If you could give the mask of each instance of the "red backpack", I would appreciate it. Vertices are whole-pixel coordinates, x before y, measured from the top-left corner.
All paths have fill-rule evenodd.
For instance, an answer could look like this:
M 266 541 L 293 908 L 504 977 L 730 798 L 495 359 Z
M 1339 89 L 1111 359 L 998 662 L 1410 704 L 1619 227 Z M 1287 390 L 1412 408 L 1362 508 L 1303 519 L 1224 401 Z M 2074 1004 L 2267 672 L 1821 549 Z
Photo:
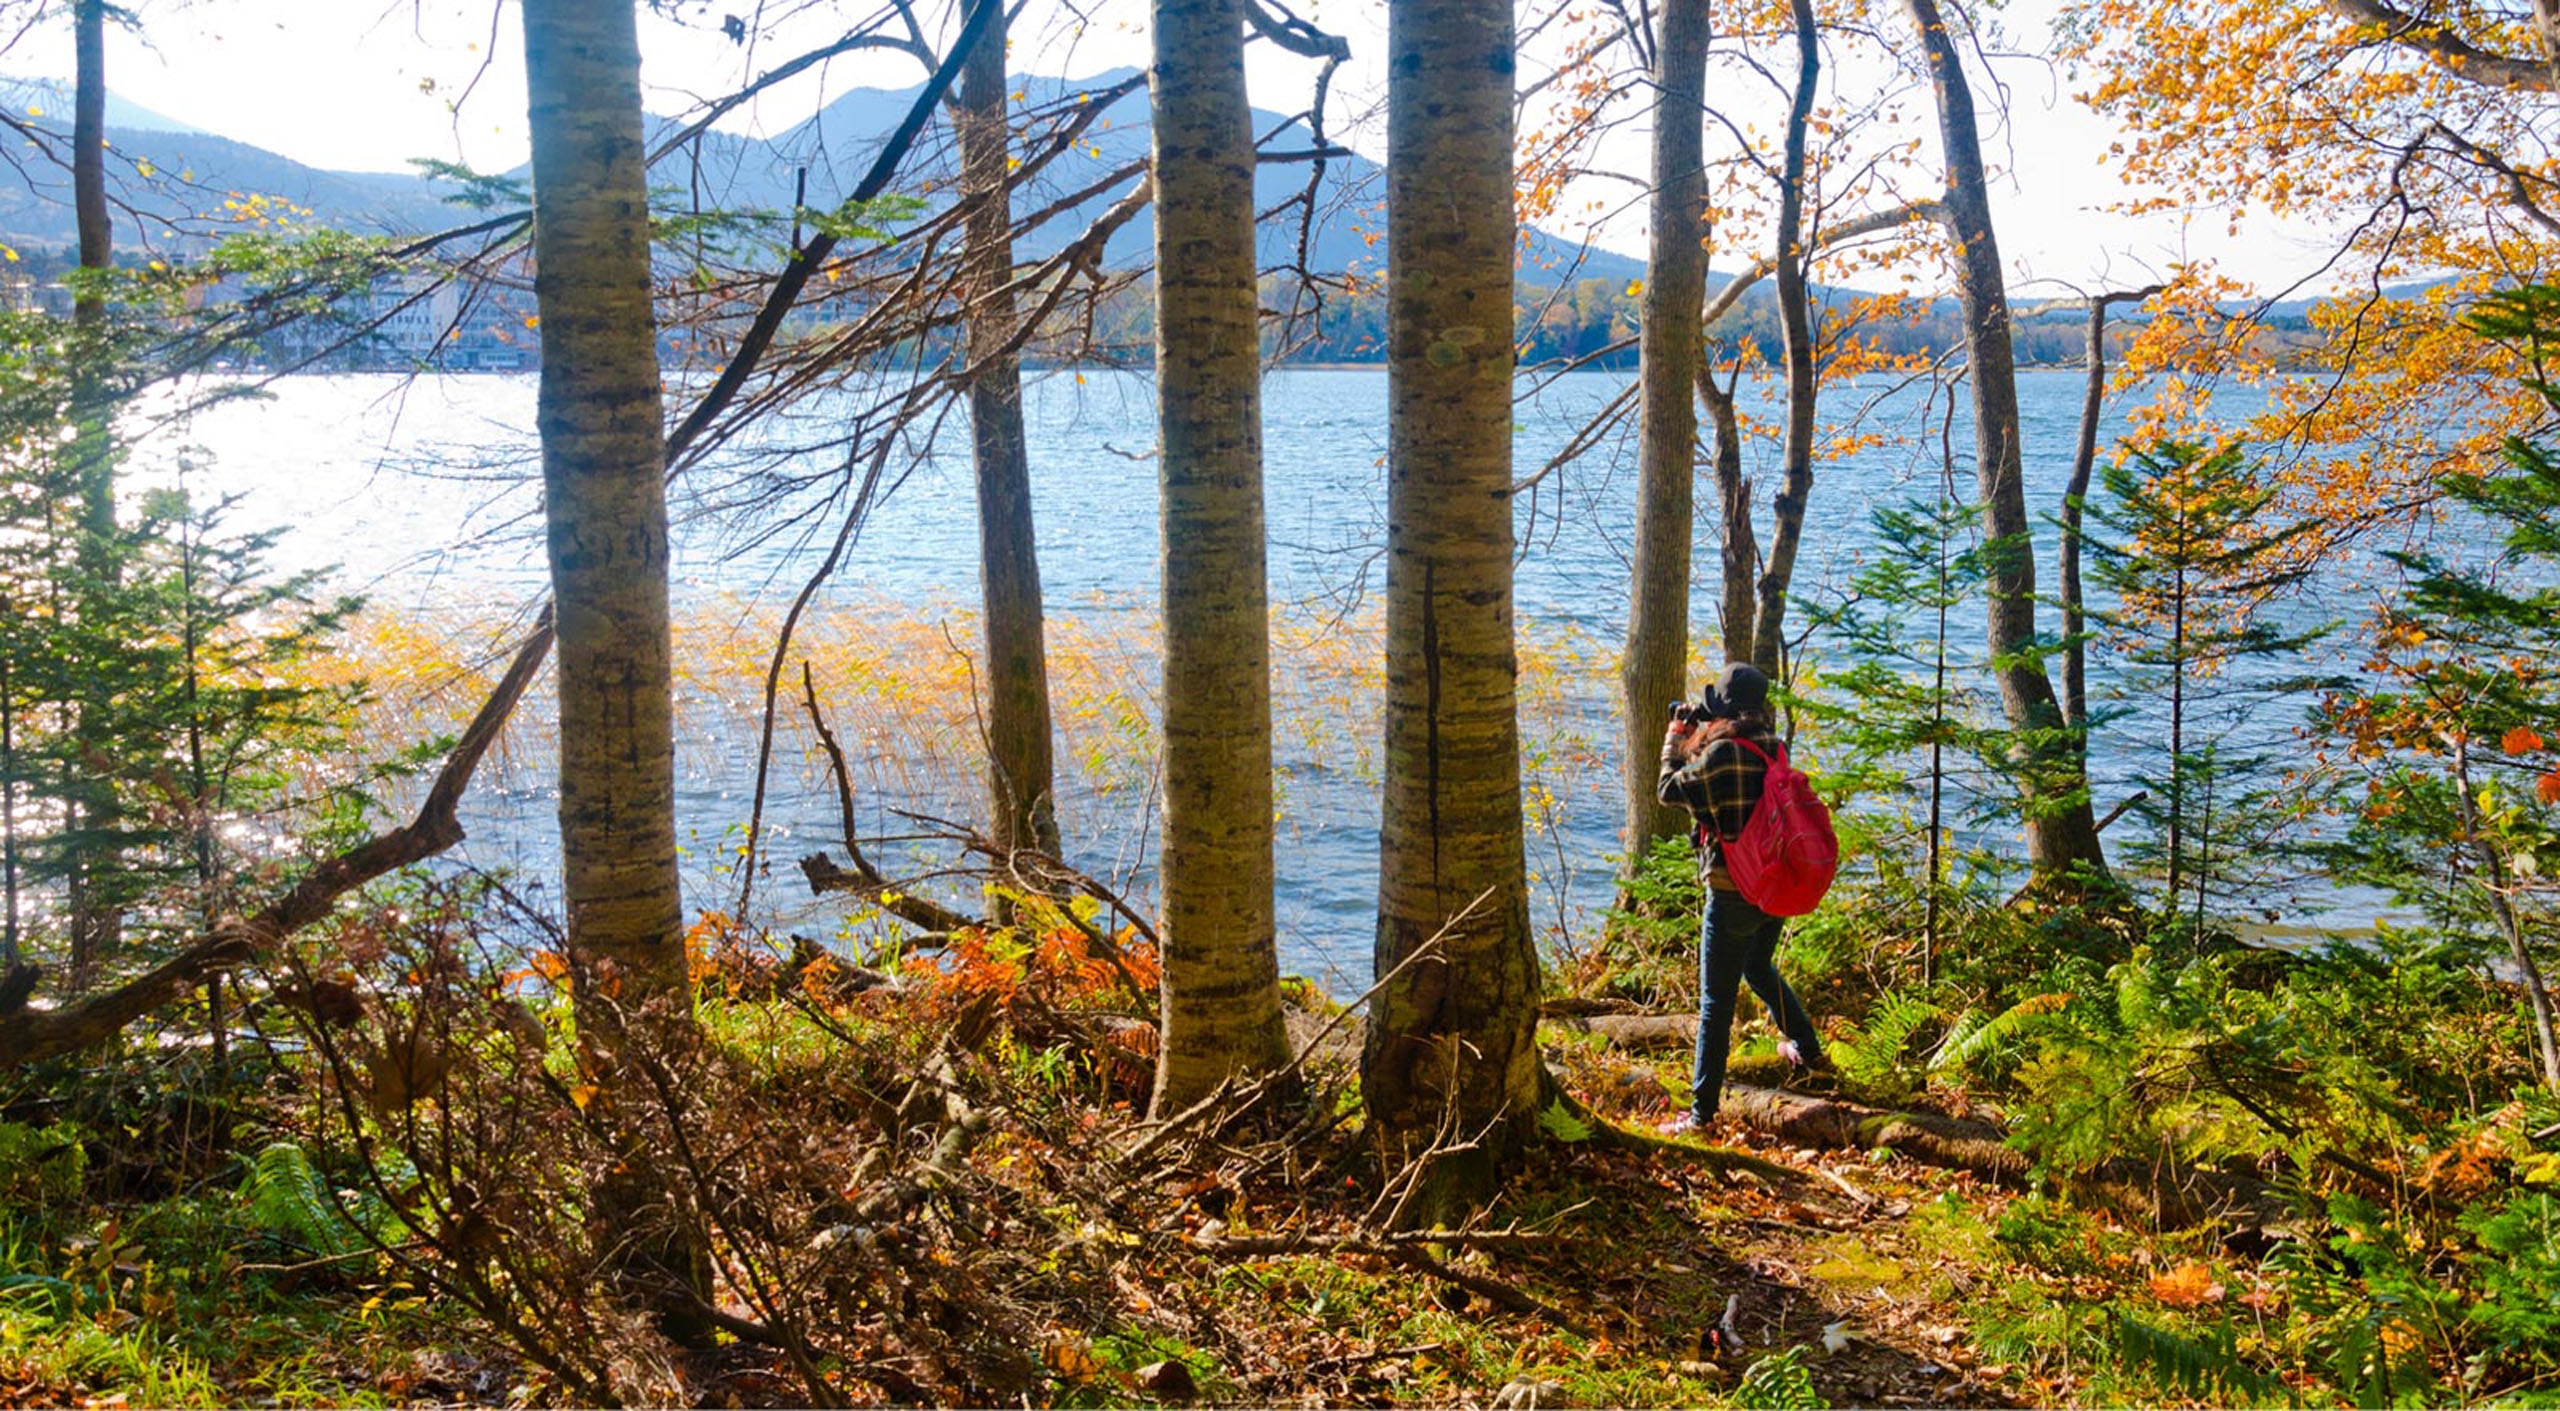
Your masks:
M 1766 766 L 1762 794 L 1739 838 L 1721 844 L 1724 866 L 1742 897 L 1765 913 L 1778 917 L 1796 917 L 1813 911 L 1828 890 L 1837 872 L 1839 849 L 1829 812 L 1813 791 L 1808 777 L 1791 768 L 1782 744 L 1775 759 L 1737 735 L 1731 741 L 1760 757 Z

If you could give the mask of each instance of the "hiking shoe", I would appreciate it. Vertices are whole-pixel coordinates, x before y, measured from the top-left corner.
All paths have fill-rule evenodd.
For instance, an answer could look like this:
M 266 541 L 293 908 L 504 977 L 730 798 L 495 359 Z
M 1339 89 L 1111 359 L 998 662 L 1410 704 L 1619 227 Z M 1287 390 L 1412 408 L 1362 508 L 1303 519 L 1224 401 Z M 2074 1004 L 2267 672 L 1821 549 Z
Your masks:
M 1818 1074 L 1831 1074 L 1837 1070 L 1827 1052 L 1817 1050 L 1810 1059 L 1805 1056 L 1800 1045 L 1792 1039 L 1783 1039 L 1776 1045 L 1776 1052 L 1794 1068 Z

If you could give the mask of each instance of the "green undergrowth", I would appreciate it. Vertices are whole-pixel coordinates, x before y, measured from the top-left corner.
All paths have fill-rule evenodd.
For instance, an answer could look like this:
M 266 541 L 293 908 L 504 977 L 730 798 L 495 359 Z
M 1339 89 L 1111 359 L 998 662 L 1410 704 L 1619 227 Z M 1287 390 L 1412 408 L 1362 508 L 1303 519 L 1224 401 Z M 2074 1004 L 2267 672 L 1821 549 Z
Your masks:
M 1861 881 L 1791 933 L 1780 960 L 1822 1021 L 1837 1074 L 1790 1075 L 1754 1000 L 1735 1039 L 1737 1079 L 1999 1124 L 2031 1168 L 2024 1186 L 2001 1186 L 1890 1151 L 1822 1151 L 1729 1130 L 1708 1160 L 1599 1141 L 1589 1118 L 1641 1129 L 1686 1102 L 1686 1050 L 1637 1054 L 1551 1028 L 1548 1062 L 1582 1107 L 1558 1107 L 1484 1222 L 1538 1237 L 1496 1249 L 1433 1245 L 1422 1262 L 1359 1246 L 1381 1194 L 1347 1051 L 1318 1062 L 1303 1095 L 1149 1186 L 1120 1190 L 1093 1180 L 1144 1107 L 1151 1066 L 1140 995 L 1066 931 L 914 962 L 895 990 L 856 988 L 842 969 L 786 970 L 779 955 L 714 956 L 698 978 L 701 1080 L 725 1085 L 702 1119 L 741 1151 L 787 1127 L 807 1159 L 760 1209 L 838 1240 L 888 1173 L 937 1149 L 915 1099 L 949 1035 L 963 1046 L 948 1077 L 985 1129 L 910 1219 L 904 1265 L 1004 1307 L 1006 1336 L 972 1383 L 1033 1404 L 1485 1404 L 1508 1387 L 1545 1405 L 2527 1405 L 2560 1384 L 2560 1107 L 2534 1096 L 2516 1007 L 2447 937 L 2398 935 L 2333 953 L 2277 954 L 2134 916 L 2038 911 L 1969 893 L 1946 896 L 1925 971 L 1906 898 Z M 492 1323 L 430 1292 L 381 1251 L 455 1238 L 406 1204 L 401 1120 L 366 1110 L 360 1061 L 331 1074 L 281 1025 L 271 1046 L 236 1046 L 222 1065 L 163 1035 L 121 1054 L 23 1075 L 0 1120 L 0 1401 L 352 1405 L 573 1400 Z M 565 1130 L 594 1098 L 577 1080 L 575 1012 L 557 994 L 531 983 L 466 999 L 503 1023 L 455 1040 L 479 1062 L 526 1064 L 517 1097 L 553 1103 Z M 649 1395 L 791 1405 L 800 1388 L 776 1352 L 728 1337 L 681 1353 L 636 1336 L 612 1357 Z M 1689 926 L 1666 912 L 1556 967 L 1558 978 L 1677 1009 Z M 2127 1169 L 2203 1171 L 2264 1193 L 2248 1219 L 2169 1219 L 2127 1195 Z M 871 1378 L 855 1343 L 814 1371 L 863 1396 L 936 1397 Z M 1288 1233 L 1349 1246 L 1218 1254 L 1220 1238 Z M 1639 983 L 1613 986 L 1607 967 L 1649 947 Z M 945 1287 L 921 1281 L 910 1315 L 931 1322 Z M 417 1022 L 375 999 L 364 1027 Z M 1255 1145 L 1289 1128 L 1308 1134 L 1287 1154 Z M 384 995 L 417 964 L 392 950 Z M 547 1214 L 571 1238 L 575 1208 Z
M 188 1095 L 235 1118 L 237 1139 L 181 1148 L 175 1165 L 159 1165 L 139 1144 L 157 1114 L 86 1102 L 89 1120 L 0 1121 L 0 1397 L 16 1404 L 69 1404 L 117 1398 L 138 1406 L 227 1406 L 247 1403 L 359 1405 L 394 1404 L 438 1395 L 439 1349 L 469 1347 L 467 1331 L 438 1316 L 416 1290 L 384 1278 L 357 1221 L 368 1213 L 345 1197 L 289 1143 L 256 1147 L 258 1126 L 237 1108 L 266 1074 L 246 1064 L 230 1086 Z M 88 1076 L 101 1087 L 118 1073 Z

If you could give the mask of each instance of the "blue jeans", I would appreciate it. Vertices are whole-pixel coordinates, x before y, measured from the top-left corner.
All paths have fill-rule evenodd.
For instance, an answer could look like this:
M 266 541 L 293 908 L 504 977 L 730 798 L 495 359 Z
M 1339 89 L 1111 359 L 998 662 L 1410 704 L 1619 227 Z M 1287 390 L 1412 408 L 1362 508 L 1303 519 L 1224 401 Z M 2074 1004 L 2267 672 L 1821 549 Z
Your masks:
M 1713 1118 L 1718 1108 L 1729 1051 L 1740 981 L 1748 981 L 1784 1034 L 1796 1042 L 1806 1063 L 1816 1062 L 1822 1052 L 1818 1036 L 1800 1000 L 1775 970 L 1772 958 L 1784 924 L 1730 891 L 1712 890 L 1703 921 L 1700 955 L 1701 1015 L 1697 1035 L 1693 1073 L 1692 1115 L 1702 1124 Z

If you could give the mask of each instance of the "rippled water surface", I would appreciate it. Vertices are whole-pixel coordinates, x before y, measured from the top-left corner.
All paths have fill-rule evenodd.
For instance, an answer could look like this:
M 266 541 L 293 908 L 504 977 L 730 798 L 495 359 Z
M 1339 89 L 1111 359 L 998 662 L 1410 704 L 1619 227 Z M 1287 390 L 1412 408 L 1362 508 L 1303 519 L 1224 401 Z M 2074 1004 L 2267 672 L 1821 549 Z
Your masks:
M 491 635 L 544 593 L 533 484 L 532 378 L 336 376 L 284 379 L 266 399 L 217 406 L 151 443 L 164 468 L 183 441 L 196 484 L 243 494 L 234 524 L 288 526 L 278 557 L 291 566 L 329 565 L 379 611 Z M 1283 370 L 1266 382 L 1267 478 L 1279 678 L 1284 966 L 1342 989 L 1368 974 L 1376 862 L 1376 604 L 1387 381 L 1381 370 Z M 1027 391 L 1041 555 L 1061 697 L 1063 815 L 1075 861 L 1146 892 L 1158 552 L 1151 382 L 1136 374 L 1091 371 L 1040 375 Z M 963 817 L 974 809 L 967 701 L 977 567 L 965 427 L 953 423 L 934 449 L 889 466 L 897 485 L 871 511 L 839 570 L 814 598 L 807 639 L 818 683 L 853 745 L 866 832 L 915 833 L 892 806 Z M 1635 449 L 1623 435 L 1545 480 L 1522 507 L 1518 591 L 1538 918 L 1547 927 L 1574 925 L 1605 898 L 1620 808 L 1612 771 L 1614 652 L 1622 630 Z M 726 908 L 737 890 L 728 872 L 752 791 L 761 675 L 771 626 L 833 538 L 833 512 L 801 522 L 710 508 L 736 499 L 734 475 L 710 466 L 677 485 L 675 569 L 682 678 L 679 803 L 694 906 Z M 1882 439 L 1821 474 L 1797 579 L 1799 594 L 1835 597 L 1855 568 L 1874 505 L 1934 493 L 1943 471 L 1939 402 L 1924 389 L 1880 383 L 1835 393 L 1825 411 Z M 470 801 L 468 859 L 546 876 L 554 859 L 543 723 L 515 731 L 506 768 Z M 782 862 L 835 840 L 835 809 L 794 713 L 778 736 L 769 816 Z M 1562 377 L 1519 405 L 1515 463 L 1534 472 L 1625 387 L 1626 373 L 1590 372 Z M 2057 506 L 2078 410 L 2078 373 L 2024 373 L 2029 492 L 2039 507 Z M 2162 733 L 2147 701 L 2098 742 L 2102 804 Z M 813 932 L 835 924 L 784 865 L 759 884 L 759 901 Z M 2353 612 L 2342 573 L 2302 614 Z M 783 468 L 825 478 L 842 455 L 816 449 Z M 1712 627 L 1714 584 L 1699 577 L 1692 617 Z M 1959 484 L 1971 483 L 1959 409 L 1954 447 Z M 822 406 L 779 435 L 816 437 Z M 1957 630 L 1969 650 L 1980 618 L 1968 608 Z M 2245 416 L 2253 393 L 2230 392 L 2224 410 Z

